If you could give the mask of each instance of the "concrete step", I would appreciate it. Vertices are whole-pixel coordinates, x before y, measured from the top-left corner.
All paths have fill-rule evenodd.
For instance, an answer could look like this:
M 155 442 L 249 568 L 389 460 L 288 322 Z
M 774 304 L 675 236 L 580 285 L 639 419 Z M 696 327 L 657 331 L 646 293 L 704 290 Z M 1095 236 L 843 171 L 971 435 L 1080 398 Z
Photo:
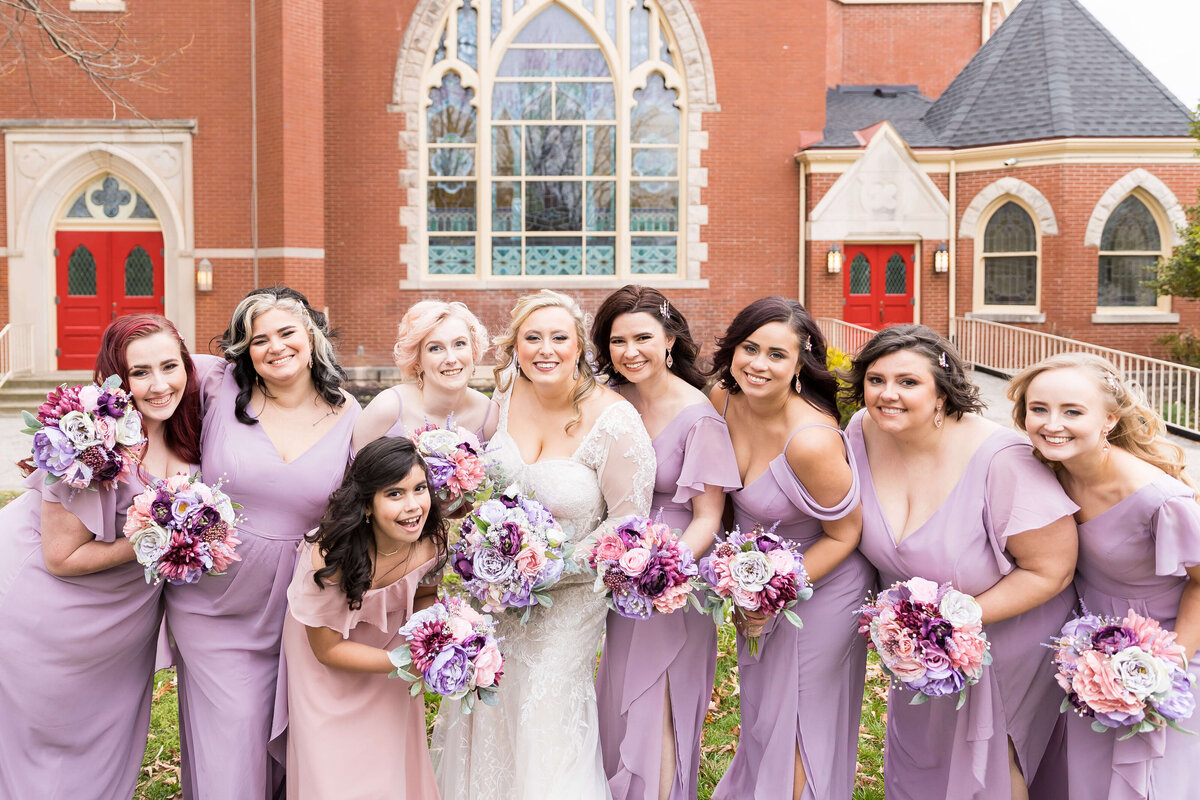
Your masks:
M 21 410 L 27 410 L 32 413 L 45 399 L 47 394 L 53 389 L 62 384 L 74 385 L 91 382 L 91 373 L 83 370 L 76 370 L 34 375 L 13 376 L 0 389 L 0 415 L 19 415 Z

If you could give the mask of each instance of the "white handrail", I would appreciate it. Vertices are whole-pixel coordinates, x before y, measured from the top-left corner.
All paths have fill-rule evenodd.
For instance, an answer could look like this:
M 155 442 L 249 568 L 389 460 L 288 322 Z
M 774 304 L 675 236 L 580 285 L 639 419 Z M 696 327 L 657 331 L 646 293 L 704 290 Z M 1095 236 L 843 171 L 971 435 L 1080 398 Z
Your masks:
M 7 323 L 0 331 L 0 388 L 15 374 L 23 374 L 32 372 L 32 323 Z
M 816 318 L 816 322 L 826 340 L 827 346 L 837 349 L 851 356 L 855 355 L 861 348 L 878 331 L 831 318 Z

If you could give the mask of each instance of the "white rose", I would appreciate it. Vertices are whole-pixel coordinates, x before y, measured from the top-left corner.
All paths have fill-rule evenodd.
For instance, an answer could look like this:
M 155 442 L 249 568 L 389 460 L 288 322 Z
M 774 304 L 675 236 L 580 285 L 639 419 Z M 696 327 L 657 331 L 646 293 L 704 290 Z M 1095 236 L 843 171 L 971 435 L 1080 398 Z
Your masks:
M 99 443 L 96 433 L 94 424 L 87 414 L 79 411 L 70 411 L 59 420 L 59 428 L 63 434 L 67 436 L 76 450 L 81 452 L 87 448 Z
M 1164 661 L 1136 647 L 1128 647 L 1113 655 L 1110 662 L 1110 666 L 1119 682 L 1140 701 L 1144 701 L 1148 696 L 1167 693 L 1172 687 L 1171 672 Z
M 117 443 L 126 446 L 134 446 L 141 443 L 144 439 L 142 432 L 142 421 L 139 413 L 134 410 L 131 406 L 117 422 Z
M 420 434 L 418 438 L 421 448 L 433 454 L 444 456 L 449 455 L 457 446 L 459 438 L 454 432 L 443 429 L 434 429 Z
M 961 628 L 980 623 L 982 618 L 982 610 L 978 602 L 971 596 L 952 589 L 944 596 L 939 605 L 939 614 L 956 628 Z
M 138 562 L 144 566 L 153 566 L 166 551 L 170 542 L 171 534 L 156 523 L 151 523 L 129 537 Z
M 756 551 L 738 552 L 732 560 L 730 566 L 730 576 L 744 592 L 760 592 L 772 576 L 773 571 L 767 556 L 763 553 Z

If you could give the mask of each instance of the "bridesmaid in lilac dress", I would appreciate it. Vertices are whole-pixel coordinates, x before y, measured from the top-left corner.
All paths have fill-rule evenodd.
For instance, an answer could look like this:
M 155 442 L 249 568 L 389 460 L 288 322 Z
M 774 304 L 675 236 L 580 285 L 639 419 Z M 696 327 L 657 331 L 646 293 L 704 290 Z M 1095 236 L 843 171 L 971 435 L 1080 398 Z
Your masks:
M 893 687 L 889 696 L 884 778 L 889 800 L 939 797 L 986 800 L 1032 797 L 1061 798 L 1061 748 L 1053 745 L 1061 695 L 1055 684 L 1049 651 L 1043 646 L 1070 615 L 1076 596 L 1070 587 L 1077 547 L 1073 505 L 1021 435 L 981 418 L 978 389 L 969 382 L 954 347 L 924 326 L 902 325 L 881 330 L 853 360 L 849 394 L 866 408 L 854 416 L 847 430 L 862 486 L 862 553 L 877 567 L 883 587 L 914 577 L 950 583 L 979 600 L 994 660 L 979 683 L 967 689 L 966 704 L 956 712 L 956 696 L 911 706 L 912 693 Z
M 175 642 L 179 684 L 180 728 L 185 798 L 269 799 L 282 781 L 282 752 L 275 764 L 268 755 L 268 739 L 286 726 L 285 687 L 279 687 L 281 701 L 276 701 L 281 634 L 286 610 L 286 592 L 294 570 L 299 542 L 318 523 L 332 491 L 339 485 L 350 453 L 350 438 L 360 405 L 339 387 L 345 375 L 337 363 L 324 316 L 292 289 L 277 287 L 252 291 L 238 306 L 220 344 L 228 362 L 198 356 L 204 414 L 203 475 L 207 481 L 225 480 L 225 491 L 242 506 L 240 560 L 225 574 L 188 586 L 169 587 L 165 594 L 167 621 Z
M 1068 495 L 1079 505 L 1079 555 L 1075 583 L 1081 600 L 1090 613 L 1122 617 L 1132 610 L 1173 630 L 1191 660 L 1200 641 L 1200 509 L 1180 448 L 1162 439 L 1165 425 L 1136 388 L 1126 381 L 1111 363 L 1092 354 L 1074 353 L 1051 357 L 1016 376 L 1009 389 L 1016 423 L 1027 431 L 1038 453 L 1052 466 Z M 1163 729 L 1119 741 L 1118 732 L 1093 732 L 1088 719 L 1068 713 L 1066 735 L 1069 770 L 1069 795 L 1072 800 L 1161 800 L 1195 796 L 1200 737 Z M 1192 662 L 1194 697 L 1200 684 L 1200 664 Z M 1197 730 L 1195 715 L 1181 727 Z
M 122 529 L 131 500 L 156 478 L 190 471 L 200 458 L 200 420 L 197 385 L 186 347 L 172 323 L 159 316 L 131 315 L 114 320 L 103 335 L 93 377 L 98 382 L 118 374 L 142 416 L 147 443 L 140 454 L 141 467 L 113 489 L 72 490 L 63 482 L 47 485 L 41 469 L 28 476 L 25 493 L 0 511 L 0 742 L 0 799 L 5 800 L 89 798 L 116 800 L 133 796 L 144 753 L 150 715 L 156 640 L 162 615 L 160 586 L 148 584 Z
M 757 522 L 800 544 L 815 591 L 811 599 L 796 606 L 804 628 L 754 612 L 734 616 L 739 629 L 738 658 L 740 677 L 741 732 L 738 750 L 713 795 L 715 800 L 844 800 L 852 795 L 867 647 L 857 632 L 853 613 L 875 580 L 874 572 L 856 550 L 859 535 L 858 486 L 838 420 L 835 379 L 826 368 L 826 344 L 815 322 L 798 302 L 780 297 L 758 299 L 740 312 L 719 340 L 712 373 L 721 379 L 711 398 L 728 423 L 743 488 L 731 495 L 736 525 L 746 532 Z M 749 654 L 746 635 L 760 637 L 759 655 Z
M 684 317 L 657 289 L 629 285 L 608 296 L 597 313 L 592 329 L 597 371 L 611 375 L 620 394 L 636 408 L 651 435 L 658 467 L 650 513 L 682 533 L 682 541 L 698 559 L 707 551 L 720 524 L 726 491 L 741 487 L 727 426 L 700 390 L 706 381 L 695 363 L 698 350 Z M 605 646 L 596 681 L 602 754 L 613 800 L 696 800 L 702 728 L 711 697 L 715 671 L 717 636 L 712 619 L 688 606 L 668 615 L 656 615 L 645 621 L 630 620 L 612 611 L 607 614 Z
M 464 303 L 429 300 L 414 304 L 400 322 L 394 357 L 404 382 L 380 393 L 366 407 L 354 426 L 353 447 L 355 452 L 380 436 L 399 437 L 429 423 L 444 427 L 452 417 L 456 425 L 474 433 L 481 443 L 491 439 L 498 417 L 496 404 L 484 394 L 468 387 L 476 366 L 489 349 L 487 330 Z

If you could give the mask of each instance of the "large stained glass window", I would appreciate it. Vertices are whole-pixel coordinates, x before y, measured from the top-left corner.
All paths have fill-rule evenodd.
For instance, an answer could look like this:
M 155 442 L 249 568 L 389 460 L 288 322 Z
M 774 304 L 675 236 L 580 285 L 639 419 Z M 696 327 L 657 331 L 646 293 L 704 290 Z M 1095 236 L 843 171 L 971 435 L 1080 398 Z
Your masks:
M 675 45 L 653 0 L 637 0 L 623 20 L 625 3 L 614 0 L 468 0 L 450 6 L 428 68 L 423 142 L 426 251 L 426 272 L 431 276 L 521 277 L 681 275 L 683 218 L 685 113 Z
M 991 216 L 986 226 L 983 243 L 984 283 L 983 287 L 984 303 L 988 305 L 1034 307 L 1037 303 L 1037 273 L 1038 269 L 1037 236 L 1033 220 L 1027 211 L 1015 202 L 1009 201 L 999 207 Z
M 1159 301 L 1156 292 L 1144 283 L 1157 277 L 1157 266 L 1162 253 L 1162 241 L 1158 226 L 1148 207 L 1137 196 L 1129 195 L 1117 206 L 1107 220 L 1101 236 L 1099 259 L 1098 292 L 1098 305 L 1110 307 L 1155 307 Z

